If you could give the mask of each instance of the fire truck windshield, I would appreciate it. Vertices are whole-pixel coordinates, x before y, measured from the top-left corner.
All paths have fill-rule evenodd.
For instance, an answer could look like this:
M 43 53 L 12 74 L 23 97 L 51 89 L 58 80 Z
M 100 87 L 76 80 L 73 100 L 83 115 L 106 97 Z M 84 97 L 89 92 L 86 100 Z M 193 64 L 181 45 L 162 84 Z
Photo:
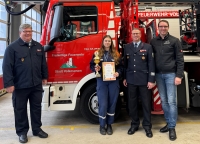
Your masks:
M 65 6 L 63 10 L 63 24 L 61 28 L 61 36 L 59 39 L 59 41 L 67 41 L 75 39 L 91 34 L 96 34 L 97 32 L 97 8 L 94 6 Z

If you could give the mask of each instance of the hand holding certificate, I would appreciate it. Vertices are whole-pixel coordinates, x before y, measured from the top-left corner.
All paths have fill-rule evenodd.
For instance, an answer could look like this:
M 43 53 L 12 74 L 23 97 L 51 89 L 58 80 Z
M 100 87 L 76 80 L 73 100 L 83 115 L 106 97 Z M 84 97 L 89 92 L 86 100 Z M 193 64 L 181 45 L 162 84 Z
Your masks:
M 115 74 L 115 63 L 113 62 L 104 62 L 102 63 L 103 77 L 103 81 L 107 81 L 116 80 L 116 77 L 114 76 Z

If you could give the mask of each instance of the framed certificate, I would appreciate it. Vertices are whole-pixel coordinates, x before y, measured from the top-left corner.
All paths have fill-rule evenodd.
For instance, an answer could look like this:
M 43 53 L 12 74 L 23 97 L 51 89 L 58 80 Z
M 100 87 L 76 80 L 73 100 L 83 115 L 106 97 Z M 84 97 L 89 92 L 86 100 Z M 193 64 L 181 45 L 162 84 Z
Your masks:
M 103 81 L 107 81 L 116 80 L 116 77 L 114 77 L 115 69 L 115 63 L 113 62 L 102 62 L 103 77 Z

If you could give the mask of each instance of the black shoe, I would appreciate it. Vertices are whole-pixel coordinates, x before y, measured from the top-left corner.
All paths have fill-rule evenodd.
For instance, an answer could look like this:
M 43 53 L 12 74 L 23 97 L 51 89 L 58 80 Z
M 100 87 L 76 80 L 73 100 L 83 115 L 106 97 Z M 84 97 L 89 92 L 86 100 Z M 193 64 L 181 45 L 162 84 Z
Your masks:
M 20 135 L 19 138 L 19 142 L 22 143 L 27 143 L 28 141 L 27 135 Z
M 174 128 L 169 128 L 169 139 L 172 141 L 176 140 L 177 136 L 176 137 L 176 132 Z
M 41 138 L 47 138 L 48 136 L 48 134 L 42 130 L 37 134 L 34 134 L 32 135 L 37 136 Z
M 138 129 L 138 127 L 134 128 L 135 127 L 132 127 L 128 130 L 128 134 L 131 135 L 135 133 L 135 131 L 139 130 Z
M 147 137 L 152 138 L 153 137 L 153 133 L 152 133 L 151 129 L 145 129 L 146 135 Z
M 112 126 L 111 125 L 107 125 L 107 133 L 108 135 L 112 135 L 113 133 Z
M 105 127 L 101 127 L 100 125 L 100 134 L 105 135 L 106 135 L 106 131 Z
M 164 133 L 169 131 L 168 124 L 159 130 L 161 131 L 159 132 Z

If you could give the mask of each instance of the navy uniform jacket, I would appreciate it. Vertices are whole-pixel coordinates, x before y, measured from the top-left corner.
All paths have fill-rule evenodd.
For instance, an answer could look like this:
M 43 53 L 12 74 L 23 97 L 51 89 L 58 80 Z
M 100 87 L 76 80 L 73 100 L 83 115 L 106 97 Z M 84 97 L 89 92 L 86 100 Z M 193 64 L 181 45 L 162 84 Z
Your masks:
M 109 54 L 107 59 L 107 61 L 103 55 L 100 59 L 100 63 L 98 64 L 101 68 L 99 72 L 99 73 L 101 76 L 101 78 L 103 78 L 102 75 L 102 62 L 113 62 L 114 60 Z M 117 65 L 115 65 L 115 71 L 119 73 L 119 75 L 120 77 L 123 73 L 123 66 L 121 62 L 121 60 L 119 60 L 119 64 Z M 95 55 L 93 55 L 92 60 L 90 62 L 90 68 L 93 72 L 97 72 L 95 70 L 95 65 L 97 64 L 94 63 L 94 59 Z M 107 52 L 104 53 L 107 54 Z M 119 78 L 118 76 L 117 78 Z
M 3 65 L 3 75 L 4 87 L 7 88 L 5 87 L 15 86 L 15 89 L 29 88 L 37 85 L 42 83 L 42 79 L 47 79 L 48 75 L 48 73 L 45 55 L 42 45 L 37 42 L 33 40 L 32 39 L 30 49 L 28 44 L 24 42 L 20 37 L 19 39 L 10 44 L 6 49 L 4 56 Z
M 133 42 L 129 43 L 130 44 L 125 45 L 124 52 L 124 64 L 125 70 L 124 75 L 124 79 L 126 79 L 127 83 L 135 85 L 147 85 L 148 82 L 150 82 L 154 83 L 155 81 L 155 70 L 154 57 L 151 45 L 144 43 L 141 42 L 139 46 L 136 48 L 134 48 Z

